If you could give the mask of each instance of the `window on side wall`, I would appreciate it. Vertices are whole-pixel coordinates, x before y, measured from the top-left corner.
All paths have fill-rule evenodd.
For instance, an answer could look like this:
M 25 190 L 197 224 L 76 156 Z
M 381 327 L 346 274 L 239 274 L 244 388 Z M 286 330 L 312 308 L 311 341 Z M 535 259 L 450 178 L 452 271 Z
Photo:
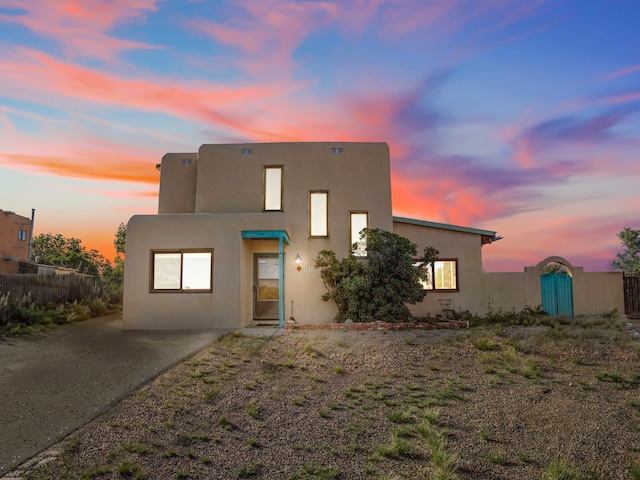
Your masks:
M 25 241 L 27 238 L 27 234 L 26 230 L 20 229 L 18 231 L 18 240 Z
M 312 191 L 309 195 L 309 233 L 310 237 L 328 237 L 328 191 Z
M 424 289 L 432 291 L 458 291 L 457 259 L 445 259 L 443 260 L 439 260 L 427 266 L 426 271 L 426 278 L 420 281 Z
M 367 256 L 367 248 L 366 241 L 361 239 L 360 236 L 363 229 L 368 228 L 368 212 L 350 212 L 350 247 L 356 246 L 352 249 L 354 256 L 363 257 Z
M 151 278 L 150 291 L 155 292 L 188 292 L 192 293 L 211 292 L 212 288 L 213 254 L 213 250 L 209 249 L 204 250 L 179 250 L 171 251 L 167 250 L 151 252 Z
M 265 211 L 282 211 L 282 192 L 283 166 L 266 166 L 264 169 L 264 203 L 263 207 Z

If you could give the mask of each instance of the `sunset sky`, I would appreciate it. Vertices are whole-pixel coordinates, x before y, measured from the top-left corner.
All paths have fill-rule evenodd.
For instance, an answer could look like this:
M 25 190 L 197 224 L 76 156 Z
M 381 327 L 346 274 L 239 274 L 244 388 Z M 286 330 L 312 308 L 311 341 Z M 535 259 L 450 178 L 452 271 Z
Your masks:
M 204 143 L 304 141 L 387 141 L 391 150 L 394 215 L 497 231 L 503 239 L 482 249 L 486 271 L 519 271 L 555 254 L 588 271 L 606 271 L 620 246 L 616 233 L 626 227 L 640 229 L 640 0 L 468 0 L 234 0 L 0 0 L 0 208 L 29 217 L 36 208 L 35 233 L 57 233 L 81 239 L 86 247 L 98 249 L 110 259 L 115 254 L 112 243 L 118 225 L 136 214 L 156 214 L 159 174 L 154 167 L 165 152 L 194 152 Z

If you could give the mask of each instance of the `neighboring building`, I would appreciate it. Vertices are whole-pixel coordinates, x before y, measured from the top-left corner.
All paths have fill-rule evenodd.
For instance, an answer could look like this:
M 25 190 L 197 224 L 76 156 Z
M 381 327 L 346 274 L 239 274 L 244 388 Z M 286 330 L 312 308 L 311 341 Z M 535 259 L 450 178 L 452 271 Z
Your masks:
M 331 322 L 337 310 L 333 303 L 320 300 L 325 288 L 313 260 L 322 249 L 332 249 L 339 258 L 345 257 L 365 226 L 395 232 L 417 244 L 420 252 L 425 246 L 433 246 L 441 253 L 425 286 L 429 291 L 424 302 L 410 307 L 415 316 L 436 316 L 452 310 L 481 314 L 502 308 L 500 304 L 489 305 L 498 296 L 508 309 L 542 305 L 539 268 L 520 275 L 483 273 L 481 247 L 499 239 L 495 232 L 392 216 L 390 158 L 387 143 L 316 142 L 290 143 L 202 145 L 197 153 L 172 153 L 164 156 L 160 165 L 160 190 L 158 215 L 136 215 L 128 221 L 123 318 L 125 329 L 192 329 L 237 328 L 259 323 L 283 324 L 286 320 L 310 325 Z M 618 307 L 618 298 L 588 308 L 602 308 L 597 312 L 576 309 L 572 314 L 605 312 Z M 600 298 L 591 288 L 605 277 L 588 277 L 590 306 Z M 622 300 L 622 276 L 605 278 L 615 288 L 619 279 Z
M 31 220 L 27 217 L 18 215 L 11 211 L 5 211 L 0 209 L 0 274 L 11 274 L 20 273 L 22 268 L 29 264 L 29 246 L 31 235 Z

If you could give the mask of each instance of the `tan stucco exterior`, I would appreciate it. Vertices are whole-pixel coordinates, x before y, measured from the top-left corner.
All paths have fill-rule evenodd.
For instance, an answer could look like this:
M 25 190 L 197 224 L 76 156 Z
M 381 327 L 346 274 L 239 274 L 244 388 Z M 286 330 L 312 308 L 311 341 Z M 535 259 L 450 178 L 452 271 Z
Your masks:
M 422 304 L 409 306 L 415 316 L 436 316 L 442 313 L 441 299 L 450 302 L 450 308 L 458 312 L 467 311 L 473 315 L 483 315 L 492 310 L 512 311 L 541 305 L 540 273 L 545 264 L 558 259 L 572 271 L 574 315 L 600 314 L 613 310 L 624 311 L 621 273 L 587 273 L 559 257 L 551 257 L 520 273 L 485 273 L 482 268 L 482 248 L 500 248 L 489 245 L 498 239 L 496 232 L 392 216 L 389 148 L 386 143 L 315 142 L 294 143 L 202 145 L 197 153 L 174 153 L 165 155 L 160 166 L 160 193 L 158 215 L 135 216 L 129 221 L 127 233 L 123 326 L 127 329 L 191 329 L 240 328 L 257 322 L 253 304 L 256 297 L 255 271 L 259 271 L 256 253 L 268 254 L 278 269 L 278 322 L 291 321 L 304 324 L 320 324 L 332 321 L 336 312 L 335 304 L 320 300 L 325 290 L 318 271 L 314 270 L 314 258 L 324 249 L 333 250 L 339 258 L 347 256 L 351 244 L 350 213 L 368 213 L 368 226 L 394 232 L 411 240 L 420 252 L 429 245 L 440 251 L 440 259 L 457 261 L 457 287 L 446 291 L 430 291 Z M 152 290 L 153 253 L 159 251 L 182 251 L 192 249 L 213 250 L 212 290 L 172 292 Z M 328 192 L 328 235 L 317 237 L 310 236 L 310 192 Z M 265 168 L 282 168 L 281 210 L 265 211 Z
M 426 316 L 433 316 L 441 314 L 441 307 L 440 300 L 451 300 L 450 307 L 457 311 L 468 311 L 474 314 L 486 311 L 486 299 L 483 289 L 483 275 L 481 249 L 483 236 L 491 238 L 495 237 L 495 232 L 437 224 L 406 219 L 395 218 L 393 232 L 409 239 L 418 246 L 418 254 L 423 251 L 425 247 L 431 246 L 439 250 L 439 259 L 456 259 L 458 264 L 457 280 L 458 284 L 458 291 L 438 292 L 428 292 L 426 298 L 422 303 L 410 306 L 412 314 L 419 317 Z
M 313 260 L 322 249 L 333 249 L 339 257 L 346 256 L 350 247 L 349 212 L 369 212 L 369 227 L 392 231 L 391 195 L 389 150 L 386 143 L 319 142 L 301 143 L 203 145 L 197 154 L 166 154 L 161 164 L 159 215 L 134 216 L 128 223 L 125 272 L 124 323 L 126 329 L 157 329 L 180 328 L 196 329 L 241 327 L 253 322 L 252 254 L 257 251 L 278 253 L 278 241 L 242 238 L 242 231 L 286 231 L 290 241 L 284 252 L 284 317 L 302 323 L 325 323 L 335 316 L 335 305 L 320 300 L 324 289 L 318 272 L 313 269 Z M 190 248 L 214 248 L 213 289 L 212 293 L 150 293 L 151 251 L 162 249 L 185 249 Z M 309 191 L 327 191 L 329 196 L 328 221 L 328 237 L 309 238 Z M 263 211 L 264 166 L 283 166 L 282 212 Z M 295 263 L 295 256 L 301 257 L 300 265 Z M 332 149 L 341 149 L 340 153 L 333 153 Z
M 563 264 L 567 269 L 572 279 L 573 299 L 573 312 L 575 316 L 599 315 L 617 310 L 619 314 L 624 314 L 624 300 L 623 277 L 622 272 L 584 272 L 583 267 L 574 267 L 567 259 L 557 256 L 552 256 L 544 259 L 534 266 L 525 267 L 524 272 L 512 272 L 508 273 L 492 272 L 483 274 L 484 286 L 484 295 L 493 310 L 507 312 L 515 310 L 519 311 L 526 307 L 536 307 L 542 305 L 540 278 L 544 267 L 551 263 Z

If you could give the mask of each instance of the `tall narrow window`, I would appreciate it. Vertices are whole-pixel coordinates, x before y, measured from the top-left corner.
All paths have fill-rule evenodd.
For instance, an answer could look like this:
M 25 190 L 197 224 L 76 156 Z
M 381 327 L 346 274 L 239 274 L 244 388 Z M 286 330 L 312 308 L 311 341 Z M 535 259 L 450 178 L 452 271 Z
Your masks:
M 264 211 L 278 211 L 282 210 L 282 172 L 283 168 L 280 166 L 269 166 L 264 168 Z
M 20 229 L 18 231 L 18 240 L 20 240 L 25 241 L 27 236 L 26 234 L 27 234 L 26 230 Z
M 311 237 L 324 237 L 328 236 L 328 191 L 317 191 L 315 192 L 310 192 L 309 201 L 309 232 Z
M 212 274 L 213 250 L 203 250 L 201 251 L 176 251 L 152 252 L 152 267 L 151 290 L 155 292 L 169 291 L 180 292 L 212 292 Z
M 361 231 L 368 227 L 368 212 L 350 212 L 350 238 L 351 246 L 354 255 L 363 257 L 367 255 L 366 245 L 366 241 L 361 238 Z

